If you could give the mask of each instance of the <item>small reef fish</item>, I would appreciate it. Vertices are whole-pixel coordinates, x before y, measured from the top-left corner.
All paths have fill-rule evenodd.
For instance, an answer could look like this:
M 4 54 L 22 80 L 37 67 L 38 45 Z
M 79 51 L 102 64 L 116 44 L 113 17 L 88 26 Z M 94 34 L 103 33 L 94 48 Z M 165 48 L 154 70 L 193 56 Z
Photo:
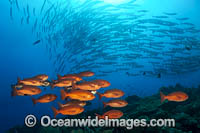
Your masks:
M 71 99 L 73 99 L 83 101 L 89 101 L 94 99 L 95 98 L 94 94 L 93 94 L 90 92 L 86 90 L 73 90 L 68 93 L 66 92 L 62 89 L 61 89 L 60 93 L 61 91 L 61 99 L 63 100 L 68 97 Z
M 179 102 L 186 101 L 189 97 L 186 93 L 179 91 L 175 92 L 174 92 L 167 95 L 165 95 L 161 92 L 160 91 L 161 102 L 162 104 L 165 100 Z
M 13 87 L 12 94 L 10 95 L 14 96 L 18 96 L 16 95 L 20 96 L 24 96 L 29 95 L 29 96 L 36 95 L 40 94 L 42 92 L 41 89 L 35 86 L 31 86 L 25 85 L 20 89 L 15 88 L 17 87 Z
M 68 105 L 70 106 L 66 106 L 57 110 L 56 108 L 52 107 L 52 109 L 54 113 L 54 117 L 56 117 L 59 113 L 63 115 L 76 115 L 82 113 L 84 110 L 84 108 L 78 105 Z
M 99 94 L 99 99 L 103 98 L 101 97 L 112 98 L 118 98 L 123 96 L 124 94 L 124 92 L 118 89 L 113 89 L 105 91 L 103 94 L 97 92 L 98 96 Z
M 73 79 L 62 79 L 64 80 L 59 80 L 54 82 L 54 83 L 51 84 L 51 85 L 52 90 L 54 87 L 67 87 L 72 86 L 73 82 L 75 82 L 75 80 Z
M 22 79 L 18 78 L 18 84 L 21 84 L 35 86 L 44 86 L 47 84 L 38 79 L 33 78 L 29 78 L 21 80 Z
M 102 115 L 96 114 L 95 112 L 96 117 L 97 115 L 99 119 L 105 119 L 105 116 L 108 116 L 108 119 L 117 119 L 123 116 L 123 112 L 122 112 L 118 110 L 111 110 L 107 112 Z
M 40 103 L 48 103 L 53 101 L 58 97 L 56 95 L 52 94 L 46 94 L 44 95 L 39 97 L 38 99 L 32 98 L 32 101 L 34 105 L 39 102 Z
M 85 101 L 74 100 L 72 100 L 64 104 L 61 104 L 59 101 L 58 104 L 59 108 L 62 108 L 66 106 L 73 105 L 78 105 L 83 107 L 87 104 L 86 103 Z
M 81 72 L 78 74 L 77 75 L 81 77 L 90 77 L 94 75 L 94 72 L 88 71 L 84 71 L 86 72 Z
M 110 86 L 111 85 L 108 81 L 100 79 L 95 79 L 97 80 L 90 81 L 96 83 L 100 86 L 102 87 L 100 88 L 105 88 Z
M 108 101 L 110 102 L 103 102 L 104 108 L 107 106 L 114 107 L 123 107 L 127 106 L 128 103 L 124 100 L 116 99 L 112 100 Z
M 57 77 L 58 75 L 58 80 L 69 79 L 74 79 L 76 81 L 81 81 L 83 79 L 81 77 L 73 74 L 70 74 L 62 76 L 58 74 Z
M 101 88 L 102 87 L 98 84 L 94 82 L 83 82 L 79 84 L 73 84 L 72 87 L 73 89 L 77 89 L 78 88 L 82 90 L 86 90 L 95 91 Z

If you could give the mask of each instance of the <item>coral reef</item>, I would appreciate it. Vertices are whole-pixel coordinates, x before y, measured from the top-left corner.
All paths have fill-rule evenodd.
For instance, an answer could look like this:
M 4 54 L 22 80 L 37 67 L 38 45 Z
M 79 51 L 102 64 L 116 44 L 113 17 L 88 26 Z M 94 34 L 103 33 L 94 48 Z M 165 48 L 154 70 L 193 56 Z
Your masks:
M 45 128 L 38 125 L 33 128 L 28 128 L 25 126 L 17 126 L 7 131 L 7 133 L 62 133 L 66 132 L 67 133 L 83 133 L 87 132 L 92 133 L 96 132 L 97 133 L 125 133 L 129 132 L 132 133 L 155 132 L 159 132 L 184 133 L 182 132 L 189 133 L 193 133 L 191 132 L 198 133 L 200 130 L 200 100 L 199 96 L 200 92 L 200 86 L 196 88 L 185 88 L 178 84 L 175 86 L 163 87 L 159 89 L 165 94 L 168 94 L 172 92 L 178 91 L 182 91 L 188 94 L 189 99 L 183 102 L 171 102 L 166 100 L 165 102 L 161 104 L 160 99 L 160 94 L 158 93 L 154 95 L 142 98 L 134 95 L 126 98 L 126 100 L 129 104 L 125 107 L 120 109 L 125 115 L 121 118 L 130 119 L 145 119 L 148 121 L 151 119 L 175 119 L 176 123 L 175 127 L 133 127 L 133 129 L 129 130 L 124 127 L 119 128 L 115 128 L 111 127 L 110 128 L 92 127 L 71 128 L 65 127 L 56 128 L 50 127 Z M 94 117 L 94 113 L 102 113 L 102 109 L 103 108 L 85 112 L 80 115 L 73 117 L 66 117 L 69 118 L 87 118 L 88 115 Z M 103 110 L 106 111 L 110 109 L 110 107 L 107 107 Z

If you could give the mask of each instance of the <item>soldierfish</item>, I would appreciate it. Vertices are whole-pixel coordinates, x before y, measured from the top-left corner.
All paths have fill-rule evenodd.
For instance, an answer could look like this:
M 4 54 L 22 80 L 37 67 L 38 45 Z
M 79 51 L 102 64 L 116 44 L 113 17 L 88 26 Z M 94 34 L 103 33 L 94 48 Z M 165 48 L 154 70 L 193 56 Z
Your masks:
M 105 116 L 108 116 L 108 119 L 117 119 L 123 116 L 123 112 L 122 112 L 118 110 L 111 110 L 107 112 L 102 115 L 96 114 L 95 112 L 96 117 L 97 115 L 99 119 L 105 119 Z
M 58 105 L 60 108 L 71 105 L 78 105 L 83 107 L 87 104 L 86 103 L 85 101 L 74 100 L 72 100 L 64 104 L 62 104 L 59 102 L 58 101 Z
M 97 92 L 98 96 L 99 94 L 99 99 L 103 98 L 101 97 L 112 98 L 118 98 L 123 96 L 124 94 L 124 92 L 118 89 L 110 89 L 112 90 L 107 90 L 102 94 Z
M 22 80 L 19 78 L 18 79 L 18 84 L 21 84 L 35 86 L 43 86 L 46 84 L 44 83 L 40 80 L 32 78 L 30 78 Z
M 86 90 L 95 91 L 101 88 L 102 87 L 98 84 L 94 82 L 83 82 L 79 84 L 73 84 L 72 87 L 74 89 L 78 88 L 82 90 Z
M 63 101 L 66 97 L 70 97 L 69 98 L 78 100 L 83 101 L 89 101 L 94 99 L 95 98 L 94 94 L 91 93 L 91 92 L 84 90 L 73 90 L 68 93 L 66 92 L 62 89 L 61 89 L 60 93 L 61 91 L 61 98 Z
M 66 106 L 57 110 L 56 108 L 52 107 L 52 109 L 54 113 L 54 117 L 55 117 L 60 113 L 64 115 L 76 115 L 82 113 L 84 110 L 84 108 L 78 105 L 68 105 L 70 106 Z
M 12 96 L 13 96 L 22 95 L 20 96 L 28 95 L 33 96 L 31 95 L 36 95 L 41 93 L 41 89 L 35 86 L 23 85 L 21 89 L 17 89 L 14 85 L 12 92 Z
M 58 74 L 57 77 L 58 75 L 58 80 L 69 79 L 74 79 L 76 81 L 81 81 L 83 79 L 81 77 L 73 74 L 70 74 L 62 76 Z
M 100 79 L 95 79 L 97 80 L 90 81 L 96 83 L 100 86 L 102 87 L 100 88 L 105 88 L 110 86 L 111 85 L 108 81 Z
M 81 77 L 90 77 L 94 75 L 94 72 L 88 71 L 84 71 L 86 72 L 81 72 L 78 74 L 77 75 Z
M 48 103 L 53 101 L 58 97 L 56 95 L 52 94 L 46 94 L 42 96 L 41 95 L 38 99 L 32 98 L 33 105 L 34 104 L 35 104 L 39 102 L 40 103 Z
M 115 99 L 113 100 L 108 101 L 110 102 L 103 102 L 104 107 L 108 106 L 113 107 L 124 107 L 128 104 L 125 100 Z
M 161 103 L 165 101 L 166 99 L 170 101 L 181 102 L 187 100 L 189 96 L 185 93 L 180 91 L 176 91 L 178 92 L 174 92 L 167 95 L 165 95 L 161 92 L 160 91 Z
M 51 84 L 51 88 L 53 89 L 55 87 L 67 87 L 72 86 L 72 84 L 76 81 L 73 79 L 62 79 L 64 80 L 59 80 L 54 83 Z

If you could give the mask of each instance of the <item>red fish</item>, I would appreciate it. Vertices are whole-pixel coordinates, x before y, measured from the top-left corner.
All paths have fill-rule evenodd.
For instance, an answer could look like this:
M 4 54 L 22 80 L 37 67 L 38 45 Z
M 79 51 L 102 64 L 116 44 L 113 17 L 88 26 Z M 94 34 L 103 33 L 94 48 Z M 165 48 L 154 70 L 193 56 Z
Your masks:
M 54 113 L 54 117 L 55 117 L 60 113 L 64 115 L 76 115 L 82 113 L 84 110 L 84 108 L 78 105 L 76 105 L 72 104 L 74 105 L 70 105 L 60 108 L 58 111 L 56 108 L 52 107 L 52 109 Z
M 113 89 L 105 91 L 103 94 L 101 94 L 97 92 L 98 96 L 99 94 L 99 99 L 103 98 L 101 97 L 112 98 L 118 98 L 123 96 L 124 94 L 124 92 L 118 89 Z
M 33 105 L 34 104 L 35 104 L 39 102 L 40 103 L 48 103 L 53 101 L 58 97 L 56 95 L 52 94 L 46 94 L 42 96 L 41 95 L 38 99 L 32 98 Z
M 123 112 L 122 112 L 118 110 L 111 110 L 107 112 L 102 115 L 96 114 L 95 112 L 96 117 L 97 115 L 99 119 L 105 119 L 105 116 L 108 116 L 108 119 L 117 119 L 123 116 Z
M 167 95 L 165 95 L 161 92 L 160 91 L 161 103 L 165 101 L 166 99 L 170 101 L 180 102 L 184 101 L 188 99 L 188 95 L 186 93 L 179 91 L 175 92 L 174 92 Z

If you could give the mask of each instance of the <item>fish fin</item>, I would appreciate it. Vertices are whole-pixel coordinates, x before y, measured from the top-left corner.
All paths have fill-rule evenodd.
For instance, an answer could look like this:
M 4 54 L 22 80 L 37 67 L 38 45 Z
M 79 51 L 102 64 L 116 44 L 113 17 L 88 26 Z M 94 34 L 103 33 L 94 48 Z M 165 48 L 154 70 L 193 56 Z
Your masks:
M 103 102 L 103 106 L 104 108 L 108 105 L 107 104 L 106 102 Z
M 96 113 L 95 114 L 98 118 L 99 119 L 103 118 L 102 117 L 102 116 Z
M 50 85 L 52 90 L 55 86 L 54 83 L 51 83 Z
M 13 89 L 11 93 L 12 98 L 13 96 L 17 96 L 18 95 L 17 90 L 14 86 Z
M 161 103 L 163 103 L 165 99 L 166 99 L 164 94 L 160 91 Z
M 34 105 L 37 103 L 37 99 L 36 99 L 32 97 L 32 101 Z
M 56 117 L 59 113 L 59 112 L 55 107 L 51 107 L 53 111 L 54 115 L 55 119 Z
M 76 83 L 72 81 L 72 89 L 76 89 L 77 87 Z
M 59 108 L 62 108 L 63 105 L 59 102 L 57 102 Z
M 12 90 L 13 89 L 16 88 L 15 85 L 11 85 Z
M 18 77 L 17 80 L 19 84 L 21 80 L 21 79 Z
M 61 79 L 63 77 L 61 75 L 57 74 L 58 79 Z
M 102 94 L 97 92 L 98 97 L 99 95 L 99 100 L 101 100 L 103 96 Z
M 66 94 L 67 94 L 62 88 L 60 91 L 61 95 L 61 99 L 64 100 L 66 98 Z

